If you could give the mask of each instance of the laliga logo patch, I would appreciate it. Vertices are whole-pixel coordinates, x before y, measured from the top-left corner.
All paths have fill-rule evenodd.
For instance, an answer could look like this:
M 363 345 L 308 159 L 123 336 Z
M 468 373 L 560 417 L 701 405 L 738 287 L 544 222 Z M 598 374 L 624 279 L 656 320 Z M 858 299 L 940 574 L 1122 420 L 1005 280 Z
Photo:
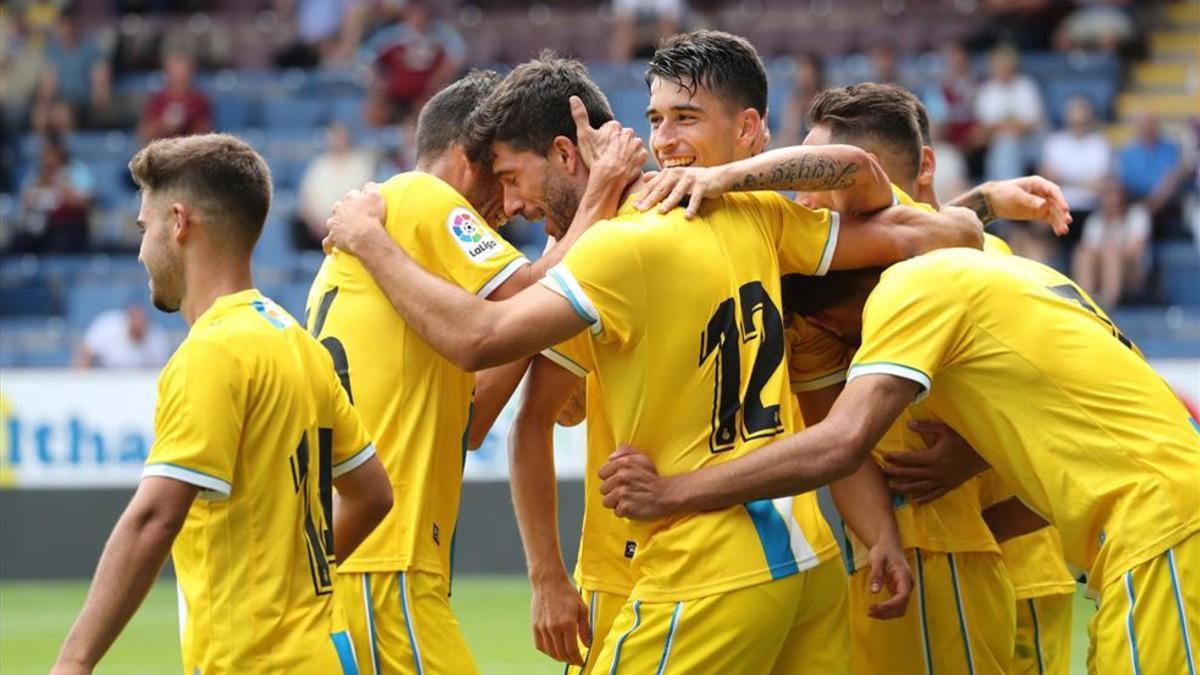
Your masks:
M 475 215 L 465 208 L 455 208 L 449 215 L 447 222 L 449 228 L 456 240 L 470 259 L 475 262 L 481 262 L 490 258 L 501 249 L 500 244 L 487 229 L 482 226 Z

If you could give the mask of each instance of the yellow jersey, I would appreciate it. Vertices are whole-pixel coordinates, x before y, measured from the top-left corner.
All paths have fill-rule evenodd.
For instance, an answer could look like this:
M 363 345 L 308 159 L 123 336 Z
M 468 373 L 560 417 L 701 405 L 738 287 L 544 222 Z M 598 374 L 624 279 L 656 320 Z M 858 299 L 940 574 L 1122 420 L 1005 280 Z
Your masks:
M 339 570 L 347 572 L 381 572 L 414 569 L 450 577 L 452 552 L 474 388 L 474 374 L 463 371 L 440 355 L 402 320 L 367 270 L 351 255 L 335 250 L 324 262 L 312 285 L 307 302 L 308 328 L 331 353 L 342 382 L 374 440 L 394 488 L 394 508 Z M 528 261 L 490 228 L 464 197 L 432 174 L 410 172 L 394 176 L 380 187 L 386 203 L 386 231 L 424 269 L 485 298 Z
M 1007 570 L 1013 585 L 1016 599 L 1022 600 L 1050 595 L 1073 593 L 1076 585 L 1075 580 L 1067 566 L 1057 528 L 1050 525 L 1034 532 L 1001 542 L 999 546 Z M 977 478 L 982 504 L 985 509 L 1013 496 L 1013 492 L 993 470 L 987 470 Z
M 792 403 L 783 362 L 785 347 L 780 302 L 780 272 L 814 274 L 826 271 L 836 246 L 837 214 L 802 207 L 773 192 L 732 193 L 704 203 L 695 219 L 687 220 L 681 208 L 665 214 L 635 212 L 628 201 L 616 218 L 595 224 L 540 283 L 565 297 L 590 326 L 587 357 L 580 362 L 596 380 L 597 399 L 611 427 L 613 439 L 648 452 L 662 475 L 683 473 L 741 456 L 792 430 Z M 711 512 L 680 515 L 649 523 L 631 522 L 633 599 L 654 602 L 686 600 L 780 578 L 817 565 L 821 558 L 793 518 L 794 498 L 759 501 Z
M 1059 528 L 1067 561 L 1090 572 L 1090 583 L 1097 589 L 1200 528 L 1200 494 L 1194 481 L 1200 473 L 1200 438 L 1182 403 L 1101 310 L 1068 278 L 1041 264 L 1013 256 L 1000 256 L 964 249 L 949 249 L 920 256 L 887 269 L 866 303 L 863 320 L 863 342 L 852 363 L 849 378 L 880 373 L 911 379 L 921 385 L 924 410 L 955 428 L 997 472 L 1023 502 Z
M 173 478 L 202 488 L 171 550 L 179 587 L 182 653 L 186 673 L 312 672 L 314 665 L 337 663 L 330 636 L 340 625 L 334 623 L 332 600 L 332 478 L 363 464 L 375 452 L 333 372 L 330 357 L 289 315 L 254 289 L 221 297 L 199 317 L 159 377 L 154 440 L 143 475 Z

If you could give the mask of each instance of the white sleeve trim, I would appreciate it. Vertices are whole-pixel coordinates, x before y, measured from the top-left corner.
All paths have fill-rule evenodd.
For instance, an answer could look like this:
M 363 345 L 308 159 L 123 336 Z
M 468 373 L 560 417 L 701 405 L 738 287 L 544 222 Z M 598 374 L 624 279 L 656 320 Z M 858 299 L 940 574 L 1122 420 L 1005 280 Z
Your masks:
M 232 487 L 230 483 L 219 478 L 175 464 L 167 463 L 150 463 L 143 468 L 142 477 L 164 477 L 180 481 L 201 488 L 203 492 L 199 495 L 203 499 L 214 501 L 226 499 L 230 496 Z
M 819 263 L 813 276 L 824 276 L 828 272 L 837 247 L 840 228 L 840 214 L 836 211 L 830 210 L 830 216 L 829 235 Z
M 376 454 L 376 449 L 372 443 L 368 443 L 364 448 L 351 457 L 337 464 L 333 465 L 332 470 L 332 477 L 337 478 L 359 467 L 365 463 Z
M 589 323 L 591 333 L 598 336 L 603 329 L 600 315 L 578 282 L 565 265 L 560 263 L 550 269 L 541 281 L 544 286 L 566 298 L 578 315 Z
M 914 403 L 922 400 L 928 393 L 931 387 L 931 381 L 928 375 L 917 369 L 898 364 L 877 362 L 852 365 L 849 370 L 847 382 L 859 377 L 874 374 L 887 374 L 916 382 L 922 387 L 922 391 L 917 394 Z
M 790 380 L 791 389 L 794 393 L 812 391 L 818 390 L 847 381 L 847 369 L 841 369 L 836 371 L 814 379 L 806 380 Z
M 526 265 L 530 264 L 528 259 L 523 255 L 511 261 L 496 274 L 476 292 L 476 295 L 482 298 L 486 298 L 521 268 Z
M 541 355 L 560 367 L 581 378 L 585 378 L 589 374 L 587 370 L 573 360 L 557 351 L 552 348 L 547 348 L 541 352 Z

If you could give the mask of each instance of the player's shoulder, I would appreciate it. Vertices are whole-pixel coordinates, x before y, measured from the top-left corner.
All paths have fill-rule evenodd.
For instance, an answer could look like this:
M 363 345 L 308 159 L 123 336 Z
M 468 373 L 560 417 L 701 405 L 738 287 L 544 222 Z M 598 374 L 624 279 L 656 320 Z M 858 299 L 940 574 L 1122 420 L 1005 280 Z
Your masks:
M 965 248 L 953 248 L 933 251 L 892 265 L 881 274 L 879 287 L 903 287 L 913 290 L 920 290 L 926 293 L 954 293 L 956 285 L 988 273 L 993 258 L 999 258 L 975 249 Z
M 459 207 L 464 207 L 473 210 L 465 197 L 443 180 L 429 173 L 418 171 L 409 171 L 392 176 L 379 187 L 390 210 L 402 204 L 406 211 L 436 210 L 442 212 Z

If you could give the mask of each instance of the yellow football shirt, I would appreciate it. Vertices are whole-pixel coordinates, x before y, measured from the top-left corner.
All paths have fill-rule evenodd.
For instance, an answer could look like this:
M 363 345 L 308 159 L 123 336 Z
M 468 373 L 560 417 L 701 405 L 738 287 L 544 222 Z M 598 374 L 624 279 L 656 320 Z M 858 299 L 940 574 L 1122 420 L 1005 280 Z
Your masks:
M 1101 310 L 1070 280 L 1046 266 L 1024 259 L 961 249 L 937 251 L 893 266 L 883 274 L 864 309 L 863 344 L 851 364 L 850 379 L 879 372 L 910 379 L 921 385 L 925 410 L 957 429 L 1026 504 L 1059 527 L 1067 562 L 1091 570 L 1090 582 L 1096 589 L 1200 528 L 1200 494 L 1194 481 L 1200 473 L 1200 438 L 1182 403 Z
M 308 303 L 308 329 L 330 350 L 343 383 L 374 440 L 394 488 L 394 508 L 340 569 L 346 572 L 382 572 L 412 569 L 450 576 L 452 543 L 458 514 L 467 433 L 475 378 L 442 357 L 401 319 L 382 290 L 358 260 L 336 249 L 324 262 L 311 288 Z M 488 226 L 466 199 L 441 180 L 427 173 L 411 172 L 395 176 L 380 187 L 387 205 L 386 228 L 390 237 L 427 270 L 485 298 L 528 261 Z
M 332 605 L 332 478 L 361 465 L 375 453 L 355 413 L 333 373 L 329 355 L 290 316 L 254 289 L 221 297 L 199 317 L 159 377 L 154 440 L 143 475 L 173 478 L 202 488 L 171 550 L 180 592 L 184 672 L 310 672 L 314 664 L 331 673 L 338 662 L 329 637 L 335 628 Z
M 666 214 L 629 212 L 628 205 L 616 218 L 595 224 L 541 283 L 564 296 L 591 326 L 588 363 L 615 439 L 650 453 L 660 474 L 672 476 L 748 453 L 792 429 L 792 402 L 783 365 L 785 350 L 779 288 L 781 272 L 814 274 L 826 271 L 836 245 L 837 215 L 828 211 L 811 211 L 775 193 L 732 193 L 704 203 L 695 219 L 687 220 L 681 208 Z M 676 601 L 713 594 L 793 574 L 818 564 L 821 560 L 794 520 L 792 496 L 648 523 L 632 522 L 634 599 L 655 602 Z
M 1028 534 L 1010 539 L 998 544 L 1018 601 L 1048 595 L 1074 593 L 1076 583 L 1067 566 L 1057 528 L 1051 525 Z M 986 508 L 1013 496 L 1013 492 L 993 470 L 987 470 L 977 478 L 982 506 Z

